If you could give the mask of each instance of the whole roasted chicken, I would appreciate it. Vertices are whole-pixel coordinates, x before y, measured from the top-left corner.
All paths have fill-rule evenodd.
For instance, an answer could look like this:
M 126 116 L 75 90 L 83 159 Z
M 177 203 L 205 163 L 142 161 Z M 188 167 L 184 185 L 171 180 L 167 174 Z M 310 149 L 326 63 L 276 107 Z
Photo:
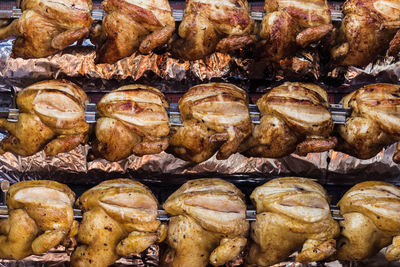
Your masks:
M 201 59 L 210 54 L 216 51 L 226 53 L 246 47 L 255 41 L 255 36 L 251 35 L 254 27 L 254 23 L 250 16 L 249 6 L 247 0 L 187 0 L 184 16 L 178 30 L 179 37 L 174 42 L 172 46 L 172 53 L 180 57 L 189 60 L 194 60 Z
M 256 220 L 251 226 L 251 237 L 253 242 L 250 246 L 247 262 L 247 266 L 269 266 L 282 261 L 301 248 L 301 252 L 296 257 L 296 262 L 307 263 L 323 260 L 335 253 L 336 249 L 336 242 L 334 238 L 339 234 L 339 225 L 331 216 L 327 193 L 323 187 L 309 179 L 292 177 L 285 177 L 272 180 L 257 188 L 253 192 L 250 197 L 255 204 L 257 213 Z
M 192 87 L 179 101 L 179 108 L 184 127 L 176 127 L 171 130 L 170 146 L 168 151 L 180 158 L 195 162 L 201 162 L 207 160 L 217 151 L 217 159 L 226 159 L 232 154 L 236 152 L 243 139 L 250 135 L 252 128 L 248 106 L 248 97 L 246 92 L 242 89 L 231 84 L 223 83 L 211 83 L 207 84 L 203 84 Z
M 54 156 L 60 153 L 69 151 L 86 142 L 88 137 L 89 126 L 85 120 L 85 109 L 88 99 L 86 95 L 82 89 L 73 83 L 63 80 L 53 80 L 36 83 L 23 89 L 18 95 L 16 100 L 19 111 L 18 122 L 10 122 L 5 118 L 0 118 L 0 129 L 4 129 L 8 131 L 7 137 L 0 141 L 0 154 L 8 151 L 23 156 L 29 156 L 35 154 L 43 148 L 47 156 Z
M 266 14 L 262 21 L 259 34 L 262 40 L 260 47 L 260 55 L 272 61 L 278 61 L 284 58 L 294 56 L 297 50 L 307 47 L 311 44 L 319 41 L 333 29 L 331 18 L 328 4 L 326 0 L 295 0 L 291 1 L 283 0 L 274 0 L 272 1 L 266 0 L 264 7 Z
M 346 124 L 338 126 L 338 131 L 341 139 L 338 144 L 337 149 L 361 159 L 367 159 L 372 157 L 379 153 L 383 148 L 400 140 L 400 86 L 392 84 L 370 84 L 344 97 L 341 102 L 346 109 L 351 108 L 352 112 L 351 116 L 346 120 Z M 400 158 L 399 143 L 393 157 L 393 161 L 399 164 Z
M 78 42 L 89 36 L 89 31 L 92 21 L 91 13 L 92 5 L 92 0 L 23 0 L 21 7 L 23 12 L 20 18 L 17 19 L 7 26 L 0 28 L 0 39 L 4 39 L 12 35 L 18 36 L 13 45 L 12 57 L 33 58 L 37 58 L 46 57 L 55 53 L 78 41 Z
M 25 181 L 17 183 L 11 186 L 8 195 L 7 203 L 9 211 L 9 217 L 0 221 L 0 258 L 17 259 L 21 259 L 32 254 L 41 254 L 58 245 L 70 237 L 74 236 L 77 232 L 78 224 L 73 218 L 73 204 L 75 199 L 75 195 L 67 186 L 54 181 L 42 180 L 36 181 Z
M 368 181 L 356 185 L 347 192 L 339 202 L 340 212 L 344 219 L 340 222 L 341 228 L 341 234 L 337 246 L 337 253 L 338 259 L 345 260 L 360 260 L 374 255 L 386 246 L 390 245 L 386 250 L 386 257 L 388 261 L 400 260 L 400 189 L 397 187 L 388 183 L 377 181 Z
M 164 266 L 183 267 L 205 267 L 209 263 L 215 266 L 220 266 L 230 261 L 239 255 L 244 248 L 247 242 L 247 235 L 249 224 L 246 220 L 246 206 L 244 200 L 244 195 L 232 184 L 220 179 L 198 179 L 189 181 L 183 185 L 167 199 L 163 206 L 166 212 L 171 216 L 167 236 L 167 242 L 169 246 L 169 251 L 165 254 Z
M 87 191 L 78 199 L 76 204 L 83 210 L 83 218 L 78 231 L 77 240 L 79 244 L 71 257 L 71 265 L 75 267 L 85 267 L 89 266 L 98 267 L 105 267 L 112 264 L 121 257 L 140 253 L 156 242 L 161 242 L 166 235 L 166 227 L 157 220 L 158 208 L 158 204 L 157 200 L 149 189 L 141 183 L 127 179 L 116 179 L 103 182 Z
M 107 14 L 101 25 L 94 26 L 91 36 L 91 41 L 97 45 L 97 61 L 100 63 L 114 63 L 120 59 L 127 57 L 131 55 L 138 50 L 142 53 L 146 54 L 151 52 L 156 48 L 165 45 L 171 37 L 175 29 L 175 23 L 168 0 L 153 0 L 149 1 L 133 0 L 103 0 L 102 5 Z
M 261 114 L 260 124 L 255 127 L 251 136 L 241 145 L 239 150 L 244 154 L 248 156 L 276 158 L 288 155 L 295 151 L 301 155 L 305 155 L 311 152 L 321 152 L 334 148 L 337 142 L 336 138 L 330 136 L 333 129 L 333 121 L 330 113 L 328 109 L 329 105 L 328 96 L 325 90 L 318 86 L 313 84 L 287 82 L 279 86 L 274 88 L 263 96 L 256 102 Z
M 400 28 L 400 6 L 398 0 L 347 0 L 342 8 L 342 10 L 345 15 L 341 25 L 337 38 L 337 45 L 331 51 L 332 58 L 337 64 L 345 66 L 352 65 L 362 67 L 374 61 L 378 55 L 385 53 L 390 56 L 397 56 L 400 50 L 400 31 L 397 30 Z
M 168 136 L 170 128 L 168 115 L 166 110 L 168 103 L 163 94 L 158 90 L 152 87 L 143 85 L 129 85 L 124 86 L 105 95 L 100 101 L 97 106 L 98 113 L 101 117 L 97 120 L 96 131 L 96 140 L 93 145 L 94 153 L 110 161 L 117 161 L 125 158 L 132 154 L 140 156 L 148 154 L 156 154 L 165 150 L 168 146 Z

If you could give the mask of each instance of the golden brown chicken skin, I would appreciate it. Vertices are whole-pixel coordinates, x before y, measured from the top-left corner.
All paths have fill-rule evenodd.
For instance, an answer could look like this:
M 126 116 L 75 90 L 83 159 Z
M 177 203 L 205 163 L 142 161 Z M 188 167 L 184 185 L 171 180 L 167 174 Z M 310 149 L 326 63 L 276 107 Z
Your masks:
M 400 260 L 400 189 L 393 185 L 385 182 L 375 181 L 368 181 L 356 185 L 349 190 L 342 198 L 339 202 L 340 212 L 344 219 L 340 222 L 341 228 L 341 234 L 337 244 L 337 257 L 341 260 L 361 260 L 373 256 L 386 246 L 390 245 L 385 252 L 387 260 L 391 261 Z
M 295 151 L 301 155 L 305 155 L 311 152 L 322 152 L 334 148 L 337 142 L 336 138 L 330 136 L 333 129 L 333 121 L 330 113 L 328 109 L 329 105 L 327 92 L 322 88 L 313 84 L 287 82 L 279 86 L 274 88 L 263 96 L 256 102 L 261 114 L 260 124 L 254 127 L 252 134 L 246 141 L 242 143 L 239 149 L 244 155 L 250 156 L 276 158 L 286 156 Z
M 155 88 L 143 85 L 128 85 L 113 91 L 104 96 L 97 105 L 97 110 L 100 117 L 97 121 L 96 130 L 96 139 L 93 145 L 93 149 L 95 154 L 110 161 L 117 161 L 125 158 L 133 154 L 140 156 L 148 154 L 156 154 L 162 152 L 168 147 L 169 121 L 166 109 L 169 106 L 163 94 Z
M 171 37 L 175 29 L 175 23 L 168 0 L 153 0 L 149 1 L 133 0 L 103 0 L 102 5 L 107 14 L 103 20 L 102 25 L 98 25 L 93 28 L 91 35 L 91 39 L 97 46 L 97 62 L 102 63 L 114 63 L 119 60 L 131 55 L 138 50 L 142 53 L 146 54 L 151 52 L 156 48 L 165 45 Z
M 67 186 L 53 181 L 41 180 L 39 181 L 26 181 L 17 183 L 11 186 L 8 195 L 7 203 L 9 212 L 9 217 L 0 221 L 0 258 L 17 259 L 21 259 L 33 254 L 41 254 L 58 245 L 70 237 L 76 235 L 78 224 L 73 218 L 73 204 L 75 200 L 75 195 Z
M 71 266 L 78 267 L 85 267 L 89 266 L 98 267 L 105 267 L 110 265 L 120 258 L 132 254 L 136 254 L 140 253 L 156 242 L 160 242 L 166 237 L 166 226 L 161 224 L 157 219 L 158 209 L 158 204 L 157 200 L 149 189 L 141 183 L 127 179 L 116 179 L 103 182 L 85 192 L 77 201 L 77 206 L 83 210 L 83 217 L 77 236 L 78 246 L 71 256 Z
M 187 0 L 184 16 L 178 30 L 178 37 L 172 45 L 172 51 L 175 55 L 188 60 L 194 60 L 201 59 L 211 54 L 216 51 L 227 53 L 247 46 L 255 41 L 255 37 L 251 35 L 253 30 L 254 23 L 250 16 L 249 6 L 247 0 Z
M 256 220 L 251 226 L 251 235 L 252 241 L 247 259 L 247 266 L 269 266 L 283 261 L 293 253 L 300 249 L 301 251 L 296 258 L 296 262 L 307 263 L 323 260 L 335 253 L 336 249 L 336 243 L 335 239 L 339 233 L 339 225 L 331 216 L 327 193 L 323 187 L 309 179 L 292 177 L 285 177 L 272 180 L 257 188 L 253 192 L 250 197 L 255 204 L 257 213 Z
M 356 66 L 363 67 L 375 60 L 377 56 L 385 53 L 390 56 L 396 56 L 400 50 L 400 32 L 397 32 L 400 27 L 400 5 L 398 0 L 347 0 L 342 8 L 342 10 L 345 15 L 340 28 L 337 38 L 337 44 L 331 51 L 332 59 L 338 64 L 344 66 Z
M 260 55 L 272 61 L 278 61 L 287 57 L 294 56 L 297 50 L 307 47 L 311 44 L 319 41 L 332 30 L 331 18 L 328 4 L 326 0 L 294 0 L 290 1 L 286 0 L 266 0 L 264 6 L 266 14 L 262 21 L 259 34 L 262 40 L 259 46 Z
M 21 7 L 23 12 L 21 17 L 15 20 L 10 24 L 0 29 L 0 39 L 4 39 L 12 35 L 18 36 L 13 45 L 12 57 L 33 58 L 37 58 L 46 57 L 54 54 L 72 44 L 78 41 L 81 41 L 89 35 L 89 30 L 92 22 L 92 18 L 90 13 L 92 8 L 92 0 L 23 0 Z
M 85 109 L 88 99 L 86 95 L 82 89 L 73 83 L 63 80 L 52 80 L 37 83 L 27 87 L 20 92 L 17 97 L 17 105 L 20 113 L 17 122 L 10 122 L 5 118 L 0 118 L 0 129 L 4 129 L 8 131 L 7 137 L 0 141 L 0 154 L 8 151 L 23 156 L 29 156 L 34 154 L 43 149 L 47 156 L 54 156 L 60 153 L 69 151 L 86 142 L 88 137 L 89 126 L 85 120 Z
M 372 157 L 379 153 L 383 148 L 398 141 L 400 136 L 400 86 L 391 84 L 370 84 L 344 97 L 341 102 L 345 108 L 353 109 L 350 117 L 346 119 L 346 124 L 338 126 L 338 131 L 341 139 L 336 149 L 344 152 L 361 159 L 367 159 Z M 400 153 L 398 147 L 393 156 L 394 162 L 400 163 Z
M 189 181 L 183 185 L 167 199 L 163 206 L 166 212 L 171 216 L 167 236 L 167 242 L 169 249 L 164 257 L 163 266 L 184 267 L 188 266 L 195 267 L 205 267 L 209 263 L 215 266 L 223 265 L 238 256 L 247 244 L 247 235 L 249 224 L 246 220 L 246 206 L 244 200 L 244 195 L 232 184 L 220 179 L 198 179 Z
M 207 84 L 203 84 L 192 87 L 179 101 L 179 108 L 184 127 L 174 127 L 171 131 L 170 145 L 168 151 L 176 156 L 185 160 L 196 162 L 201 162 L 208 159 L 217 152 L 217 159 L 226 159 L 231 155 L 237 151 L 239 145 L 246 137 L 250 135 L 252 128 L 248 106 L 248 98 L 247 93 L 242 89 L 229 83 L 211 83 Z

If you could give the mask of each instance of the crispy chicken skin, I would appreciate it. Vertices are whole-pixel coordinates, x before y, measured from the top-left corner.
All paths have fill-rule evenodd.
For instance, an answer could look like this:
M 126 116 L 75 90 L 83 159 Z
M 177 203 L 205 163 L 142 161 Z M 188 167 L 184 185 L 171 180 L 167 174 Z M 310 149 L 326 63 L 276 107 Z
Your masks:
M 84 143 L 87 141 L 89 126 L 85 120 L 85 109 L 88 99 L 86 95 L 82 89 L 69 81 L 61 80 L 53 80 L 36 83 L 27 87 L 20 92 L 17 97 L 17 104 L 20 114 L 17 122 L 10 122 L 5 118 L 0 118 L 0 129 L 4 129 L 8 131 L 8 135 L 0 142 L 0 153 L 4 153 L 8 151 L 23 156 L 29 156 L 35 154 L 43 148 L 47 156 L 53 156 L 63 152 L 67 152 Z
M 340 222 L 341 228 L 341 234 L 338 240 L 337 247 L 337 255 L 339 260 L 359 260 L 367 258 L 376 254 L 383 248 L 390 245 L 386 250 L 386 257 L 388 261 L 400 260 L 400 188 L 385 182 L 375 181 L 368 181 L 356 185 L 349 190 L 338 203 L 341 215 L 345 218 Z
M 249 6 L 247 0 L 187 0 L 183 19 L 178 29 L 178 37 L 172 45 L 172 54 L 188 60 L 195 60 L 200 59 L 217 51 L 227 53 L 247 46 L 255 41 L 255 36 L 251 35 L 254 27 L 254 23 L 250 16 Z
M 236 152 L 240 143 L 251 133 L 252 127 L 248 106 L 248 95 L 244 90 L 231 84 L 225 83 L 211 83 L 207 84 L 203 84 L 192 87 L 179 101 L 179 108 L 184 127 L 176 127 L 171 130 L 170 146 L 168 151 L 176 156 L 185 160 L 196 162 L 202 162 L 208 159 L 218 151 L 217 155 L 217 159 L 226 159 L 232 154 Z
M 67 186 L 53 181 L 41 180 L 39 181 L 25 181 L 17 183 L 11 186 L 8 195 L 7 203 L 9 211 L 9 217 L 0 221 L 0 258 L 21 259 L 32 254 L 41 254 L 58 245 L 65 240 L 77 233 L 78 222 L 73 220 L 73 204 L 75 200 L 75 195 Z
M 184 267 L 188 266 L 195 267 L 205 267 L 209 263 L 215 266 L 223 265 L 238 256 L 245 246 L 247 242 L 247 235 L 249 224 L 246 220 L 246 206 L 244 200 L 244 195 L 232 184 L 220 179 L 196 179 L 188 182 L 183 185 L 169 197 L 163 205 L 166 212 L 171 216 L 167 236 L 167 242 L 169 249 L 164 257 L 163 266 Z
M 168 103 L 163 94 L 158 90 L 149 86 L 135 84 L 124 86 L 105 95 L 100 101 L 97 106 L 97 110 L 100 117 L 97 121 L 96 130 L 96 139 L 93 145 L 93 150 L 95 154 L 110 161 L 117 161 L 125 158 L 133 154 L 140 156 L 148 154 L 156 154 L 165 150 L 168 146 L 168 136 L 170 128 L 168 115 L 166 110 Z
M 158 204 L 157 200 L 149 189 L 141 183 L 127 179 L 116 179 L 103 182 L 87 191 L 78 199 L 76 205 L 83 210 L 83 218 L 78 231 L 77 240 L 79 244 L 71 257 L 71 266 L 78 267 L 85 267 L 89 266 L 98 267 L 105 267 L 112 264 L 121 257 L 140 253 L 156 242 L 161 242 L 166 235 L 166 226 L 161 224 L 157 219 L 158 209 Z
M 287 82 L 279 86 L 274 88 L 263 96 L 257 101 L 257 105 L 261 113 L 261 118 L 260 125 L 255 126 L 252 134 L 246 141 L 242 143 L 239 149 L 244 155 L 249 156 L 275 158 L 282 157 L 290 154 L 295 151 L 301 155 L 305 155 L 311 152 L 322 152 L 334 148 L 337 142 L 336 138 L 330 136 L 333 129 L 333 121 L 330 113 L 328 109 L 329 105 L 327 92 L 322 88 L 313 84 Z
M 91 41 L 97 45 L 97 63 L 114 63 L 121 59 L 129 56 L 138 50 L 142 53 L 146 54 L 151 52 L 156 48 L 165 45 L 171 37 L 175 29 L 175 23 L 168 0 L 149 0 L 145 1 L 139 0 L 104 0 L 102 3 L 103 8 L 107 13 L 101 25 L 96 25 L 91 32 Z
M 262 40 L 259 46 L 260 50 L 260 56 L 264 57 L 272 61 L 278 61 L 287 57 L 294 56 L 297 50 L 305 47 L 320 40 L 331 31 L 333 27 L 331 22 L 331 18 L 328 4 L 326 0 L 295 0 L 291 1 L 283 0 L 266 0 L 264 7 L 266 14 L 262 21 L 259 34 Z
M 23 0 L 21 7 L 23 12 L 21 17 L 15 20 L 10 24 L 0 29 L 0 39 L 4 39 L 12 35 L 18 36 L 13 45 L 12 57 L 31 58 L 37 58 L 46 57 L 54 54 L 77 41 L 81 41 L 89 35 L 89 30 L 92 22 L 92 18 L 90 13 L 92 8 L 92 0 Z
M 301 251 L 296 258 L 296 262 L 307 263 L 323 260 L 335 253 L 336 249 L 336 242 L 334 238 L 339 234 L 339 224 L 331 218 L 328 196 L 323 187 L 309 179 L 292 177 L 285 177 L 272 180 L 257 188 L 253 192 L 250 197 L 256 207 L 257 214 L 256 220 L 251 226 L 251 236 L 253 243 L 251 243 L 247 260 L 247 266 L 269 266 L 282 261 L 301 248 Z
M 400 27 L 400 6 L 398 0 L 347 0 L 342 8 L 342 10 L 345 15 L 341 25 L 337 38 L 337 45 L 331 51 L 331 55 L 333 59 L 337 64 L 345 66 L 353 65 L 363 67 L 374 61 L 379 54 L 386 54 L 390 56 L 396 56 L 400 50 L 400 32 L 396 32 Z
M 370 84 L 344 97 L 341 102 L 345 108 L 352 108 L 352 115 L 346 120 L 346 124 L 338 126 L 338 131 L 341 139 L 336 149 L 344 152 L 361 159 L 367 159 L 372 157 L 379 153 L 383 148 L 398 141 L 400 137 L 400 86 L 392 84 Z M 393 156 L 393 162 L 400 163 L 400 152 L 398 146 Z

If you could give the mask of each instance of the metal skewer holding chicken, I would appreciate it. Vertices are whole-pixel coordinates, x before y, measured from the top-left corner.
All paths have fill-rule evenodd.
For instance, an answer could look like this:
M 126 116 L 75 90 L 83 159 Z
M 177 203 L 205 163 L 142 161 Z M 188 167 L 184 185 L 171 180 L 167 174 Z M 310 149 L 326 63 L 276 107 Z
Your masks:
M 73 43 L 81 41 L 88 36 L 92 21 L 91 13 L 92 5 L 92 0 L 23 0 L 21 7 L 23 12 L 21 17 L 15 20 L 10 24 L 0 29 L 0 39 L 4 39 L 13 35 L 18 36 L 13 45 L 12 56 L 15 58 L 19 57 L 26 58 L 37 58 L 46 57 L 62 50 Z
M 110 265 L 120 258 L 132 254 L 139 254 L 153 244 L 158 242 L 162 242 L 166 235 L 166 227 L 157 220 L 157 216 L 158 204 L 157 200 L 149 189 L 141 183 L 127 179 L 116 179 L 103 182 L 85 192 L 77 201 L 77 206 L 83 210 L 83 218 L 78 231 L 77 240 L 79 244 L 71 257 L 71 265 L 75 267 L 84 267 L 88 266 L 99 267 L 105 267 Z
M 153 0 L 149 1 L 133 0 L 104 0 L 102 4 L 104 11 L 108 12 L 101 25 L 95 26 L 92 32 L 91 37 L 92 42 L 97 45 L 97 62 L 102 63 L 114 63 L 120 59 L 127 57 L 138 51 L 146 54 L 151 52 L 155 49 L 164 45 L 169 41 L 175 29 L 175 23 L 168 0 Z
M 341 260 L 361 260 L 367 258 L 376 254 L 383 248 L 390 245 L 386 250 L 386 259 L 390 261 L 400 260 L 400 189 L 392 184 L 378 181 L 370 181 L 358 184 L 351 188 L 341 199 L 338 204 L 340 208 L 340 213 L 345 219 L 340 222 L 341 228 L 341 234 L 337 243 L 337 257 Z
M 21 259 L 33 254 L 41 254 L 58 245 L 70 237 L 74 236 L 77 232 L 78 224 L 74 219 L 74 215 L 72 207 L 75 199 L 74 193 L 66 186 L 57 182 L 44 180 L 38 181 L 27 181 L 16 183 L 10 187 L 7 201 L 9 218 L 0 220 L 0 258 L 17 259 Z
M 251 226 L 251 237 L 253 242 L 250 246 L 249 254 L 247 260 L 247 266 L 269 266 L 282 261 L 301 248 L 301 251 L 296 258 L 296 261 L 306 263 L 323 260 L 335 253 L 336 249 L 336 243 L 335 239 L 339 233 L 339 224 L 335 222 L 331 216 L 327 193 L 323 187 L 309 179 L 304 178 L 286 177 L 272 180 L 257 188 L 253 192 L 250 197 L 256 206 L 257 212 L 256 220 Z
M 163 206 L 166 212 L 171 216 L 167 236 L 167 242 L 170 247 L 164 258 L 164 266 L 183 267 L 189 266 L 194 267 L 205 267 L 209 263 L 215 266 L 219 266 L 229 262 L 239 255 L 246 245 L 249 224 L 246 220 L 246 206 L 244 200 L 244 195 L 232 184 L 220 179 L 198 179 L 187 182 L 183 185 L 167 199 Z
M 242 89 L 229 83 L 210 83 L 195 86 L 189 89 L 179 101 L 179 109 L 183 123 L 183 127 L 174 127 L 171 131 L 170 145 L 168 151 L 180 158 L 196 162 L 201 162 L 208 159 L 217 152 L 216 159 L 226 159 L 231 155 L 236 152 L 240 144 L 251 132 L 253 126 L 251 122 L 248 105 L 248 94 Z
M 328 95 L 325 90 L 318 86 L 313 84 L 297 83 L 286 82 L 280 86 L 274 88 L 262 96 L 257 102 L 261 115 L 260 125 L 255 126 L 252 135 L 242 143 L 239 149 L 244 155 L 250 156 L 276 158 L 288 155 L 295 151 L 301 155 L 305 155 L 312 152 L 322 152 L 334 148 L 337 142 L 336 137 L 330 137 L 333 127 L 333 121 L 329 109 Z
M 63 80 L 52 80 L 37 83 L 27 87 L 19 93 L 16 100 L 19 111 L 18 122 L 10 122 L 5 118 L 0 118 L 0 129 L 4 129 L 8 131 L 8 135 L 0 141 L 0 154 L 9 151 L 22 156 L 29 156 L 34 154 L 43 149 L 47 155 L 54 156 L 60 153 L 69 151 L 86 142 L 88 137 L 89 126 L 85 120 L 85 109 L 86 105 L 89 101 L 84 91 L 73 83 Z

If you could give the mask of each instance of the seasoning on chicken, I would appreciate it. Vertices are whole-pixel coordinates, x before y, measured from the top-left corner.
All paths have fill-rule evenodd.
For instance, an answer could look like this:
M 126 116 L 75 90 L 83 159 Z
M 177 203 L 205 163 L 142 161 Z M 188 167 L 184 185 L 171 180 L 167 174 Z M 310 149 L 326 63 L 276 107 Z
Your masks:
M 125 158 L 132 154 L 140 156 L 148 154 L 156 154 L 162 152 L 168 147 L 169 119 L 166 109 L 168 105 L 167 101 L 162 93 L 158 90 L 152 87 L 143 85 L 128 85 L 122 87 L 107 94 L 101 99 L 97 106 L 98 113 L 101 117 L 97 120 L 96 131 L 97 140 L 93 143 L 93 149 L 94 153 L 110 161 L 117 161 Z
M 269 266 L 282 261 L 301 248 L 301 252 L 296 257 L 296 262 L 307 263 L 323 260 L 335 253 L 336 249 L 336 242 L 334 238 L 339 234 L 339 225 L 331 216 L 329 203 L 327 194 L 323 187 L 309 179 L 292 177 L 285 177 L 272 180 L 257 188 L 253 192 L 250 197 L 255 204 L 257 213 L 256 220 L 251 226 L 251 237 L 253 242 L 250 246 L 249 253 L 247 260 L 248 266 Z
M 400 50 L 400 31 L 397 30 L 400 28 L 400 5 L 398 0 L 347 0 L 341 9 L 345 16 L 341 25 L 337 38 L 337 44 L 331 51 L 332 59 L 338 64 L 344 66 L 356 66 L 363 67 L 374 61 L 378 56 L 385 53 L 390 56 L 397 56 Z
M 104 0 L 102 4 L 104 10 L 107 14 L 103 20 L 102 25 L 96 25 L 93 29 L 91 35 L 91 41 L 97 45 L 97 62 L 102 63 L 114 63 L 121 59 L 129 56 L 138 50 L 142 53 L 146 54 L 151 52 L 156 48 L 165 45 L 171 37 L 175 29 L 175 23 L 168 0 L 150 0 L 146 1 L 136 0 Z
M 232 154 L 236 152 L 240 143 L 251 133 L 252 127 L 248 106 L 248 97 L 246 92 L 242 89 L 231 84 L 223 83 L 211 83 L 207 84 L 203 84 L 192 87 L 179 101 L 179 108 L 184 127 L 176 127 L 172 129 L 171 133 L 169 152 L 182 159 L 197 162 L 201 162 L 207 160 L 217 151 L 217 159 L 226 159 Z
M 154 243 L 163 241 L 166 235 L 166 227 L 157 220 L 158 208 L 158 204 L 157 200 L 149 189 L 141 183 L 127 179 L 116 179 L 103 182 L 85 192 L 77 201 L 77 206 L 83 210 L 83 218 L 78 231 L 77 240 L 79 244 L 71 257 L 71 266 L 76 267 L 85 267 L 89 266 L 98 267 L 105 267 L 110 265 L 120 258 L 133 254 L 137 254 L 142 252 Z
M 278 62 L 282 59 L 289 57 L 294 56 L 297 50 L 308 46 L 319 41 L 331 31 L 333 27 L 331 21 L 329 6 L 326 0 L 295 0 L 291 1 L 283 0 L 266 0 L 264 7 L 266 14 L 262 21 L 259 35 L 262 40 L 260 45 L 259 45 L 261 56 L 273 61 Z
M 21 259 L 30 255 L 44 253 L 76 234 L 78 226 L 78 222 L 73 220 L 73 204 L 75 199 L 75 195 L 67 186 L 54 181 L 42 180 L 36 181 L 25 181 L 17 183 L 11 186 L 8 195 L 7 203 L 9 211 L 9 218 L 0 220 L 0 258 L 17 259 Z
M 179 26 L 178 33 L 179 37 L 172 45 L 172 53 L 180 57 L 189 60 L 195 60 L 200 59 L 217 51 L 225 53 L 240 49 L 249 45 L 255 41 L 255 36 L 251 35 L 254 27 L 254 23 L 250 16 L 250 10 L 247 0 L 187 0 L 186 7 L 183 19 Z
M 163 206 L 166 212 L 171 216 L 167 236 L 167 242 L 169 246 L 169 250 L 165 256 L 164 266 L 183 267 L 189 266 L 194 267 L 205 267 L 209 263 L 215 266 L 220 266 L 230 261 L 239 255 L 244 248 L 247 242 L 247 235 L 249 224 L 246 220 L 246 206 L 244 200 L 244 195 L 232 184 L 220 179 L 198 179 L 189 181 L 183 185 L 167 199 Z
M 89 126 L 85 120 L 85 109 L 88 99 L 83 90 L 73 83 L 63 80 L 53 80 L 49 81 L 43 81 L 27 87 L 20 92 L 17 97 L 17 104 L 20 113 L 17 122 L 10 122 L 5 118 L 0 118 L 0 129 L 4 129 L 8 131 L 8 135 L 0 142 L 0 154 L 8 151 L 23 156 L 29 156 L 35 154 L 43 148 L 47 156 L 54 156 L 60 153 L 69 151 L 86 142 L 88 137 Z
M 345 108 L 351 108 L 352 112 L 351 117 L 347 118 L 346 124 L 338 126 L 338 131 L 341 139 L 338 144 L 337 149 L 361 159 L 367 159 L 372 157 L 379 153 L 383 148 L 400 140 L 400 86 L 392 84 L 370 84 L 344 97 L 341 102 Z M 399 164 L 400 160 L 399 143 L 393 156 L 393 161 Z
M 92 0 L 23 0 L 21 7 L 23 12 L 20 18 L 17 19 L 7 26 L 0 28 L 0 40 L 16 34 L 17 38 L 13 44 L 12 57 L 31 58 L 37 58 L 46 57 L 54 54 L 60 51 L 76 42 L 80 42 L 89 35 L 90 26 L 93 20 L 91 16 L 92 4 Z
M 351 188 L 343 197 L 339 202 L 340 212 L 344 220 L 340 222 L 341 228 L 341 234 L 337 244 L 338 251 L 337 252 L 338 259 L 345 260 L 359 260 L 367 258 L 376 254 L 383 248 L 390 245 L 386 250 L 386 258 L 390 261 L 400 260 L 400 188 L 385 182 L 375 181 L 370 181 L 358 184 Z
M 275 88 L 265 94 L 257 101 L 257 105 L 261 113 L 260 125 L 255 126 L 252 135 L 241 145 L 239 150 L 244 154 L 249 156 L 275 158 L 282 157 L 290 154 L 295 151 L 301 155 L 305 155 L 311 152 L 322 152 L 334 148 L 337 142 L 336 138 L 330 136 L 333 129 L 333 121 L 329 109 L 328 95 L 325 90 L 318 86 L 313 84 L 287 82 Z

